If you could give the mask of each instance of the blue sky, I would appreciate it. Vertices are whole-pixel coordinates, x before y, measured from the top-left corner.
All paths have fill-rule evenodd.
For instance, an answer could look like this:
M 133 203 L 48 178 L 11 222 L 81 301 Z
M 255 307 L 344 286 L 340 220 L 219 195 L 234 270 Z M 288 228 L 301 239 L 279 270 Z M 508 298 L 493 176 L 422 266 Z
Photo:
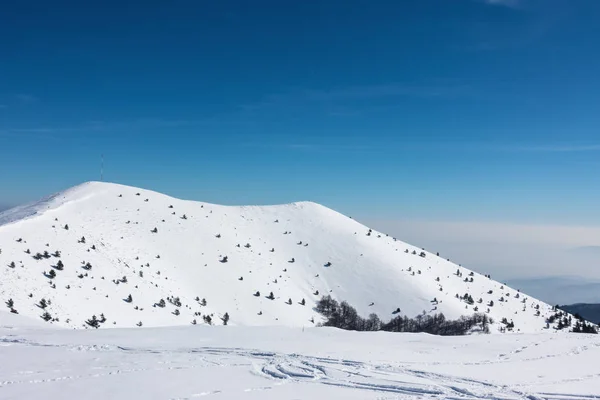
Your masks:
M 149 188 L 178 197 L 228 204 L 267 203 L 313 200 L 352 215 L 381 219 L 406 218 L 442 220 L 599 225 L 600 127 L 600 3 L 596 0 L 532 0 L 282 1 L 105 1 L 98 3 L 30 0 L 0 4 L 0 203 L 9 205 L 29 201 L 87 180 L 98 180 L 100 153 L 106 157 L 106 180 Z

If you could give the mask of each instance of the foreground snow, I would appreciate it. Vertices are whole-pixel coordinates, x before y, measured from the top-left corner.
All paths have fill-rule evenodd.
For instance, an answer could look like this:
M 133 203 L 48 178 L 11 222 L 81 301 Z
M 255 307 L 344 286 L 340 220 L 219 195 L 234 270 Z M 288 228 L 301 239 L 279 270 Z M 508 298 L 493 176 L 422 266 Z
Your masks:
M 0 312 L 0 398 L 5 399 L 189 399 L 201 397 L 220 399 L 512 399 L 600 399 L 600 338 L 596 335 L 535 334 L 440 337 L 423 334 L 365 333 L 343 331 L 330 328 L 242 327 L 211 327 L 203 326 L 135 329 L 77 330 L 39 327 L 37 322 Z

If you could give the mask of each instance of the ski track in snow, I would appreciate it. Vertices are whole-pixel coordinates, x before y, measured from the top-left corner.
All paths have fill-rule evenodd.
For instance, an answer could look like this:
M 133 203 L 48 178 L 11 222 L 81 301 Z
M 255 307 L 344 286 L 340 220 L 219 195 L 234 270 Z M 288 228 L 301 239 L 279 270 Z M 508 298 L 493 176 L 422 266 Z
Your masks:
M 593 335 L 579 335 L 573 340 L 566 336 L 545 334 L 490 336 L 494 343 L 480 335 L 466 338 L 441 338 L 428 335 L 357 333 L 325 328 L 313 328 L 308 335 L 296 328 L 285 330 L 265 328 L 203 328 L 185 327 L 174 331 L 170 328 L 150 329 L 145 337 L 140 330 L 110 330 L 111 336 L 98 335 L 103 331 L 90 332 L 59 330 L 0 328 L 0 361 L 7 356 L 15 362 L 0 365 L 0 398 L 27 398 L 33 393 L 61 394 L 62 398 L 77 398 L 80 392 L 94 388 L 86 398 L 130 398 L 137 382 L 143 382 L 145 395 L 137 398 L 192 399 L 202 397 L 235 399 L 258 398 L 265 399 L 310 398 L 499 400 L 583 400 L 600 399 L 600 369 L 595 362 L 600 355 L 600 339 Z M 354 348 L 352 352 L 336 350 L 333 343 L 349 345 Z M 511 350 L 502 352 L 506 357 L 497 357 L 492 346 Z M 419 348 L 433 348 L 435 354 L 425 356 Z M 233 336 L 221 337 L 226 330 L 233 330 Z M 575 367 L 587 363 L 586 368 L 570 372 Z M 544 370 L 544 365 L 553 362 L 555 366 Z M 482 359 L 479 363 L 470 362 L 471 357 Z M 556 375 L 557 365 L 566 368 Z M 268 343 L 277 343 L 270 351 Z M 299 347 L 300 351 L 282 351 Z M 572 388 L 580 388 L 577 392 L 568 392 Z M 516 369 L 519 373 L 509 378 Z M 539 379 L 547 374 L 551 377 Z
M 60 375 L 61 370 L 51 371 L 57 375 L 43 379 L 27 379 L 8 381 L 0 381 L 0 387 L 11 385 L 55 383 L 70 380 L 77 380 L 91 378 L 97 378 L 121 374 L 130 374 L 142 371 L 182 370 L 212 366 L 243 365 L 250 361 L 255 373 L 277 382 L 273 384 L 305 382 L 310 382 L 347 388 L 381 392 L 387 392 L 413 396 L 432 395 L 436 398 L 450 398 L 447 396 L 458 395 L 462 399 L 515 399 L 522 398 L 520 393 L 495 387 L 487 383 L 460 379 L 421 371 L 389 369 L 357 361 L 324 359 L 291 354 L 263 353 L 249 350 L 235 349 L 204 348 L 183 350 L 179 352 L 194 356 L 185 365 L 159 365 L 152 368 L 137 368 L 109 365 L 102 365 L 93 368 L 102 372 L 74 375 Z M 104 347 L 101 351 L 111 352 L 122 351 L 135 355 L 146 354 L 165 354 L 157 350 Z M 431 383 L 416 384 L 406 381 L 406 377 L 422 379 Z M 214 391 L 193 395 L 189 397 L 217 394 L 221 391 Z M 78 351 L 98 351 L 96 347 L 84 349 L 77 347 Z M 24 375 L 35 374 L 31 371 L 20 371 L 16 374 Z M 260 388 L 249 388 L 244 391 L 265 390 L 269 386 Z M 502 392 L 503 397 L 498 397 L 498 393 L 490 394 L 492 390 Z M 469 387 L 458 387 L 464 383 Z

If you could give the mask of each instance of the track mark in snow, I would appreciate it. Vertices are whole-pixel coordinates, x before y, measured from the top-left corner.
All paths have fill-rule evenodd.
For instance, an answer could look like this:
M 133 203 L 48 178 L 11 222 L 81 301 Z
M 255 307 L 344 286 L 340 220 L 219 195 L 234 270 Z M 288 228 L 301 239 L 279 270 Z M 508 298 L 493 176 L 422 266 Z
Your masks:
M 600 395 L 584 395 L 576 394 L 578 395 L 573 394 L 551 393 L 541 393 L 540 395 L 544 397 L 532 397 L 531 400 L 587 400 L 600 399 Z

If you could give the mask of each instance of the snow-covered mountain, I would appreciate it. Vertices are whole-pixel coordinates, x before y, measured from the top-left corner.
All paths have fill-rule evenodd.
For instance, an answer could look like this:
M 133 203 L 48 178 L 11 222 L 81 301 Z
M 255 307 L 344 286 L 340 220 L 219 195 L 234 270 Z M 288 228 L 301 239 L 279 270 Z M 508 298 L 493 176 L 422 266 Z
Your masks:
M 230 318 L 228 324 L 311 326 L 322 319 L 313 309 L 318 298 L 326 294 L 351 303 L 363 317 L 375 312 L 384 320 L 390 319 L 398 308 L 410 318 L 423 313 L 444 313 L 448 319 L 484 311 L 497 322 L 491 331 L 497 331 L 503 318 L 514 322 L 516 332 L 544 331 L 552 307 L 478 273 L 459 266 L 435 254 L 370 229 L 354 220 L 318 204 L 306 202 L 275 206 L 224 206 L 176 199 L 156 192 L 116 184 L 89 182 L 54 195 L 34 204 L 0 213 L 0 265 L 3 273 L 0 282 L 0 300 L 13 300 L 13 308 L 23 315 L 38 318 L 47 311 L 55 325 L 81 328 L 92 315 L 106 317 L 102 327 L 156 326 L 202 324 L 208 315 L 214 324 L 221 324 L 226 312 Z

